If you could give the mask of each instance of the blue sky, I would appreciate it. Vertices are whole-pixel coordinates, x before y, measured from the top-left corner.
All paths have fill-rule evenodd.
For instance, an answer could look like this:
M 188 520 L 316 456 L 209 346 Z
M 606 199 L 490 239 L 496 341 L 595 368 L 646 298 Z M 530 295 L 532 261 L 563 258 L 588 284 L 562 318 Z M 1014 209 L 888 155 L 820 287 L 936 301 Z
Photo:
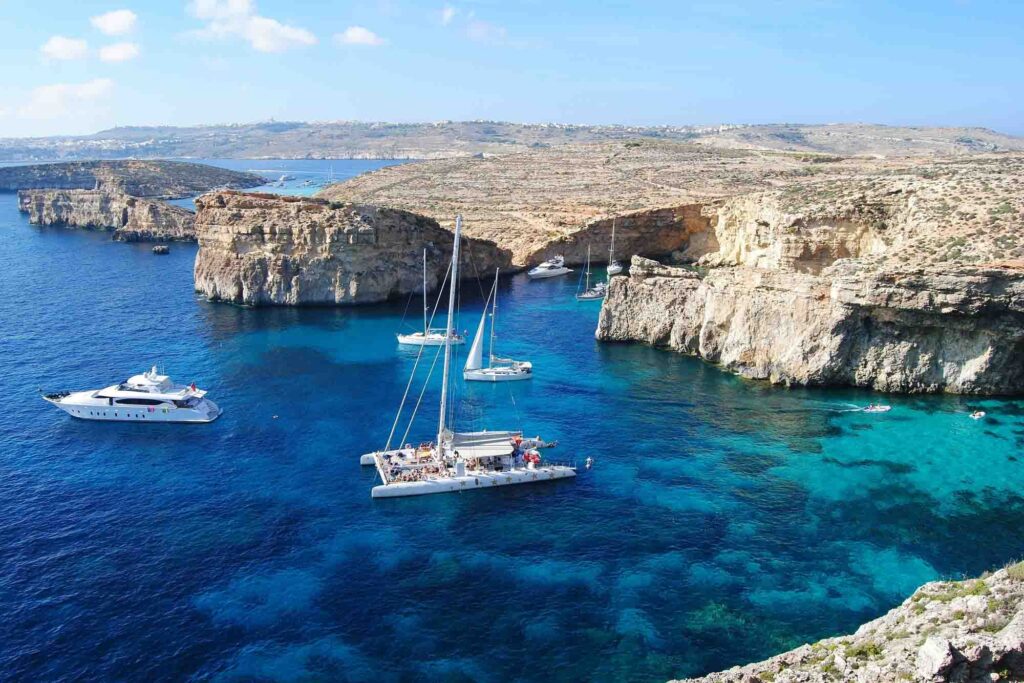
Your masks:
M 849 2 L 821 0 L 745 3 L 571 0 L 454 0 L 450 2 L 390 0 L 182 0 L 93 2 L 86 0 L 0 0 L 0 137 L 91 132 L 114 125 L 226 123 L 265 120 L 365 120 L 424 121 L 479 118 L 529 122 L 676 124 L 863 121 L 907 125 L 978 125 L 1024 136 L 1024 3 L 935 0 L 931 2 Z

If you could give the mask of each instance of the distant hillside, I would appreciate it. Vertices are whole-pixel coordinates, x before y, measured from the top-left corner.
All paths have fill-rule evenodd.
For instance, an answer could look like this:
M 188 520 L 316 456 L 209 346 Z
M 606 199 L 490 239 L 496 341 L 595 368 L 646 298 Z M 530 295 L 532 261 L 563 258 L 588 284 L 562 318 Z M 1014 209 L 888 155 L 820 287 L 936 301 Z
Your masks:
M 612 141 L 643 138 L 690 142 L 720 148 L 749 148 L 848 155 L 943 155 L 1024 150 L 1024 139 L 980 128 L 916 128 L 861 124 L 804 125 L 793 124 L 641 127 L 552 124 L 523 124 L 483 121 L 423 123 L 323 122 L 284 122 L 186 127 L 120 127 L 86 136 L 0 139 L 0 160 L 21 161 L 134 158 L 334 158 L 429 159 L 501 154 L 572 143 Z
M 0 191 L 11 191 L 33 189 L 87 190 L 100 189 L 122 192 L 132 196 L 172 198 L 191 196 L 215 189 L 252 187 L 265 183 L 264 179 L 258 175 L 233 171 L 207 165 L 176 161 L 140 160 L 119 161 L 85 161 L 0 167 Z

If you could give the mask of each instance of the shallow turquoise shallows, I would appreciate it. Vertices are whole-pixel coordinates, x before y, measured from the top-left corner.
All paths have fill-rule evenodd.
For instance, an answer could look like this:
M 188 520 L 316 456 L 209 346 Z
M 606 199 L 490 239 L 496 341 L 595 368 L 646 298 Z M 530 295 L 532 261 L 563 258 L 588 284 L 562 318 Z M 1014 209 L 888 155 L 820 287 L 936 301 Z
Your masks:
M 517 428 L 561 442 L 552 455 L 597 461 L 575 481 L 415 499 L 371 500 L 374 472 L 358 465 L 359 454 L 383 445 L 416 355 L 395 345 L 394 333 L 417 325 L 419 301 L 405 302 L 346 309 L 249 309 L 203 301 L 192 293 L 193 245 L 172 244 L 170 256 L 153 256 L 148 245 L 115 243 L 105 234 L 30 226 L 10 194 L 0 196 L 0 665 L 6 680 L 524 680 L 658 681 L 751 661 L 814 639 L 847 631 L 897 604 L 924 580 L 979 572 L 1024 555 L 1024 402 L 946 397 L 883 397 L 893 411 L 874 415 L 853 411 L 880 397 L 856 390 L 789 390 L 743 381 L 693 359 L 639 346 L 596 344 L 593 335 L 600 304 L 575 302 L 576 275 L 537 283 L 516 275 L 500 284 L 498 351 L 534 362 L 535 379 L 506 385 L 459 385 L 458 423 L 465 428 Z M 180 382 L 198 382 L 225 411 L 217 422 L 196 426 L 74 421 L 39 399 L 36 391 L 101 387 L 155 364 Z M 437 381 L 432 383 L 411 441 L 429 438 L 437 416 Z M 480 310 L 480 286 L 465 283 L 459 329 L 474 329 Z M 369 164 L 334 162 L 336 174 L 367 169 Z M 981 422 L 967 417 L 977 407 L 989 413 Z M 277 162 L 234 162 L 244 169 Z

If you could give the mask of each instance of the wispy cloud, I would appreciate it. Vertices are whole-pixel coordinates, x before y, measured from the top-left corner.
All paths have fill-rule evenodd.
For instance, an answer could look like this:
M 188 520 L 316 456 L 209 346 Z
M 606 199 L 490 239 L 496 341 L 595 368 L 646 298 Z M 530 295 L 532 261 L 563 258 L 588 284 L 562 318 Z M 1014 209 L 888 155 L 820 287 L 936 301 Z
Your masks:
M 138 56 L 140 51 L 137 44 L 129 42 L 123 42 L 104 46 L 100 49 L 99 54 L 100 59 L 105 62 L 122 62 L 129 61 Z
M 42 45 L 40 49 L 42 53 L 46 58 L 56 60 L 72 60 L 81 59 L 87 56 L 88 52 L 88 46 L 86 40 L 69 38 L 57 35 L 51 37 Z
M 137 20 L 137 16 L 132 10 L 125 9 L 111 11 L 106 13 L 91 17 L 90 21 L 92 25 L 103 33 L 111 36 L 122 35 L 131 32 L 135 27 Z
M 471 19 L 466 26 L 466 35 L 471 40 L 482 43 L 501 43 L 505 41 L 507 37 L 507 32 L 505 28 L 494 23 L 478 19 Z
M 317 38 L 313 33 L 303 28 L 284 24 L 274 19 L 259 15 L 251 0 L 194 0 L 187 5 L 188 13 L 207 24 L 194 34 L 207 38 L 216 39 L 239 37 L 245 40 L 257 51 L 272 53 L 282 52 L 292 48 L 317 44 Z
M 440 21 L 443 26 L 448 26 L 455 17 L 458 12 L 457 8 L 451 5 L 445 5 L 442 9 L 440 15 Z
M 40 86 L 32 90 L 27 100 L 17 111 L 20 116 L 34 120 L 62 118 L 71 114 L 77 114 L 80 107 L 100 103 L 108 99 L 114 88 L 114 81 L 106 78 L 97 78 L 83 83 L 71 84 L 63 83 Z
M 372 31 L 362 26 L 350 26 L 340 33 L 334 35 L 335 42 L 345 45 L 378 46 L 385 44 L 385 40 Z

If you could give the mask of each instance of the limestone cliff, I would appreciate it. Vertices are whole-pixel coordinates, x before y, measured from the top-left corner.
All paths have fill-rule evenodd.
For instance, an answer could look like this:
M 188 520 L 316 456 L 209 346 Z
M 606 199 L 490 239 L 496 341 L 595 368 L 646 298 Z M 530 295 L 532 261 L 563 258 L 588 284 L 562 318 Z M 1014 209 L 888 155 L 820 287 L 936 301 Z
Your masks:
M 400 210 L 306 198 L 224 191 L 205 195 L 197 199 L 196 231 L 200 247 L 194 270 L 196 290 L 212 299 L 252 305 L 357 304 L 378 302 L 422 290 L 422 249 L 427 248 L 428 287 L 435 290 L 445 276 L 454 236 L 432 219 Z M 496 267 L 508 267 L 511 254 L 484 240 L 465 240 L 463 268 L 466 277 L 489 276 Z
M 23 190 L 18 193 L 20 211 L 28 213 L 31 224 L 51 225 L 113 231 L 113 239 L 125 241 L 190 241 L 195 239 L 194 214 L 188 210 L 159 201 L 136 198 L 120 192 L 103 190 Z
M 990 683 L 996 681 L 1018 681 L 1024 679 L 1024 562 L 979 579 L 955 582 L 936 582 L 925 584 L 901 605 L 880 618 L 863 625 L 852 635 L 831 638 L 807 645 L 764 661 L 689 680 L 682 683 L 822 683 L 838 681 L 864 683 L 907 681 L 922 683 Z

